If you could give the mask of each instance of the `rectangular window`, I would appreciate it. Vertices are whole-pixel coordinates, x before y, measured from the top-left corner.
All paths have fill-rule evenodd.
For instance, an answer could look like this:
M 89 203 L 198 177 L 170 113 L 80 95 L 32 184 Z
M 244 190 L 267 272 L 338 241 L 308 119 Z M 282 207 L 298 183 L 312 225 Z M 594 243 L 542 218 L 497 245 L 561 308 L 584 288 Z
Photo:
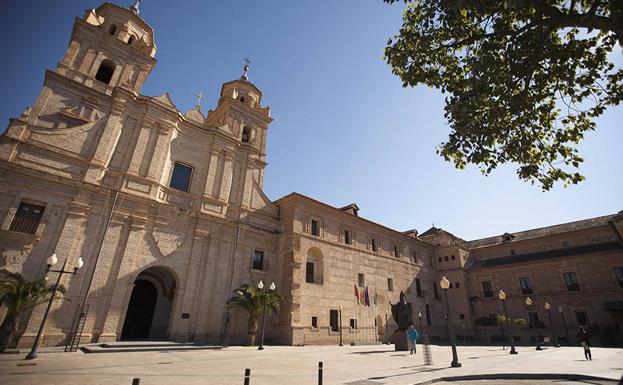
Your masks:
M 21 202 L 11 224 L 9 230 L 12 231 L 24 233 L 35 234 L 36 231 L 39 224 L 45 208 L 42 206 Z
M 458 282 L 455 283 L 455 288 L 459 288 L 460 287 L 460 283 Z
M 444 260 L 447 261 L 449 260 L 449 258 L 446 254 L 446 256 L 444 256 Z
M 255 250 L 252 261 L 252 268 L 256 270 L 263 270 L 264 268 L 264 251 L 260 250 Z
M 330 325 L 331 331 L 339 331 L 338 318 L 338 310 L 331 309 L 330 312 Z
M 482 282 L 483 292 L 483 296 L 486 297 L 493 297 L 493 290 L 491 281 L 484 281 Z
M 564 280 L 568 291 L 579 291 L 580 289 L 576 274 L 575 272 L 565 272 L 567 273 L 563 273 Z
M 318 328 L 317 318 L 316 316 L 312 316 L 311 320 L 311 324 L 312 328 Z
M 358 286 L 360 287 L 364 287 L 365 285 L 365 275 L 362 273 L 358 273 Z
M 426 317 L 427 325 L 430 326 L 432 325 L 431 314 L 430 309 L 430 305 L 428 304 L 425 305 L 426 309 Z
M 578 326 L 579 325 L 588 325 L 588 317 L 586 312 L 584 311 L 576 311 L 575 313 Z
M 311 221 L 311 234 L 314 236 L 319 236 L 319 224 L 317 220 L 313 219 Z
M 416 294 L 418 297 L 422 297 L 421 283 L 420 279 L 416 278 L 415 282 L 416 284 Z
M 614 269 L 615 275 L 616 278 L 619 286 L 619 288 L 623 288 L 623 267 L 618 267 Z
M 350 319 L 350 328 L 353 329 L 357 329 L 357 320 L 355 319 Z
M 309 283 L 314 283 L 314 263 L 312 262 L 307 262 L 306 265 L 306 282 Z
M 451 260 L 455 260 L 456 259 L 455 255 L 451 255 Z
M 393 280 L 392 278 L 388 278 L 387 281 L 388 287 L 388 291 L 393 291 Z
M 562 241 L 562 245 L 564 248 L 568 248 L 570 246 L 570 242 L 568 240 L 564 240 Z
M 442 258 L 440 255 L 438 258 L 439 263 L 440 262 L 442 262 Z
M 435 299 L 440 300 L 441 298 L 437 287 L 437 283 L 435 282 L 433 282 L 433 288 Z
M 349 230 L 344 230 L 344 241 L 345 243 L 350 245 L 352 242 L 350 232 Z
M 412 250 L 412 258 L 414 263 L 417 263 L 417 252 L 414 250 Z
M 377 252 L 377 247 L 376 240 L 373 238 L 371 238 L 371 248 L 373 252 Z
M 399 254 L 398 246 L 396 245 L 394 245 L 394 255 L 397 259 L 400 255 Z
M 176 162 L 174 165 L 169 187 L 181 191 L 188 192 L 190 185 L 192 173 L 192 168 L 186 165 Z
M 531 282 L 529 278 L 530 277 L 520 277 L 519 279 L 521 290 L 523 295 L 528 295 L 533 293 L 533 290 Z

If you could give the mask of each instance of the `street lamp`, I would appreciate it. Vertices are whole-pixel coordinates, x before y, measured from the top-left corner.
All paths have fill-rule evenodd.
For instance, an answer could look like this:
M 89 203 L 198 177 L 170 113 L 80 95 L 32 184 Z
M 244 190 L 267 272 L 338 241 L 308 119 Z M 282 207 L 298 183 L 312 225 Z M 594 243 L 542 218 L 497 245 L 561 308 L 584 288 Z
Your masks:
M 531 311 L 531 306 L 533 305 L 533 301 L 528 296 L 525 301 L 526 306 L 527 310 L 529 325 L 532 324 L 532 327 L 536 329 L 537 330 L 536 343 L 536 350 L 542 350 L 542 349 L 540 345 L 540 334 L 537 326 L 536 321 L 532 316 L 530 309 Z
M 341 304 L 339 307 L 339 346 L 343 346 L 343 340 L 342 323 L 342 313 L 343 307 Z
M 512 332 L 512 323 L 508 317 L 508 315 L 505 301 L 507 297 L 505 292 L 501 289 L 498 293 L 498 297 L 501 302 L 502 302 L 504 314 L 506 320 L 508 325 L 508 329 L 510 340 L 511 345 L 510 354 L 516 354 L 518 353 L 515 348 L 513 335 Z
M 47 266 L 46 273 L 51 272 L 59 273 L 57 280 L 53 288 L 48 304 L 32 347 L 30 352 L 26 357 L 27 360 L 36 359 L 38 355 L 38 351 L 41 339 L 50 310 L 54 300 L 63 274 L 68 274 L 75 275 L 80 268 L 85 264 L 81 256 L 73 263 L 73 271 L 64 271 L 67 264 L 67 258 L 60 270 L 52 270 L 52 266 L 56 264 L 58 260 L 55 252 L 46 260 Z
M 263 343 L 264 345 L 264 332 L 265 328 L 264 326 L 265 322 L 265 318 L 266 302 L 262 303 L 262 318 L 261 339 L 260 344 L 258 348 L 258 350 L 263 350 L 264 348 Z M 271 291 L 275 290 L 276 286 L 275 286 L 274 282 L 272 282 L 267 290 L 262 294 L 267 295 L 269 289 Z M 261 291 L 262 291 L 264 287 L 264 283 L 260 280 L 259 284 L 258 282 L 257 288 Z M 265 298 L 264 298 L 264 302 L 267 299 Z
M 558 309 L 559 312 L 564 326 L 566 336 L 567 344 L 571 343 L 570 342 L 570 338 L 568 329 L 566 321 L 564 315 L 563 311 L 563 307 L 561 304 Z
M 554 334 L 554 330 L 552 320 L 551 313 L 550 308 L 551 310 L 551 305 L 547 302 L 545 302 L 544 307 L 547 313 L 548 317 L 549 324 L 550 330 L 550 342 L 552 345 L 553 343 L 555 347 L 559 347 L 561 346 L 557 343 L 557 339 Z
M 452 349 L 453 359 L 451 363 L 451 367 L 460 367 L 462 366 L 460 362 L 458 362 L 458 357 L 456 347 L 454 332 L 453 326 L 452 322 L 448 322 L 450 338 L 451 342 Z M 448 290 L 450 286 L 450 281 L 443 275 L 440 281 L 440 287 L 443 289 L 445 298 L 447 314 L 449 320 L 450 306 L 448 296 Z
M 385 313 L 385 320 L 386 338 L 386 344 L 389 345 L 390 343 L 389 331 L 388 318 L 388 311 L 386 308 Z
M 421 311 L 417 314 L 419 321 L 419 331 L 422 336 L 423 336 L 422 325 L 422 321 L 423 315 Z

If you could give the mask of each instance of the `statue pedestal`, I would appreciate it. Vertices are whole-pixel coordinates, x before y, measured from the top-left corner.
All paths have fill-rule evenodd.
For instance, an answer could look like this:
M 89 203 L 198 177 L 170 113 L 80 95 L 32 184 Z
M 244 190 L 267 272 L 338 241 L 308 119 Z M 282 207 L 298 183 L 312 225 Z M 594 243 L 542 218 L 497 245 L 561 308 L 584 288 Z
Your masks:
M 396 331 L 393 336 L 393 340 L 395 345 L 395 351 L 407 351 L 409 350 L 408 345 L 407 335 L 406 331 Z

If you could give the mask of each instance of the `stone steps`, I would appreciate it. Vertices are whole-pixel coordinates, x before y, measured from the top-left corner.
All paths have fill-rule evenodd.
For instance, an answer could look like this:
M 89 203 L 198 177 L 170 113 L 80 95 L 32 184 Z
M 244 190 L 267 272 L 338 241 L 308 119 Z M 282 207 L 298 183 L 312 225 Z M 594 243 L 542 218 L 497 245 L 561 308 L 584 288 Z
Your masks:
M 85 353 L 112 353 L 135 352 L 177 351 L 184 351 L 205 350 L 222 349 L 222 346 L 210 345 L 201 345 L 189 343 L 182 343 L 162 341 L 147 341 L 143 342 L 137 341 L 131 342 L 122 342 L 104 343 L 96 345 L 91 345 L 83 346 L 79 349 Z

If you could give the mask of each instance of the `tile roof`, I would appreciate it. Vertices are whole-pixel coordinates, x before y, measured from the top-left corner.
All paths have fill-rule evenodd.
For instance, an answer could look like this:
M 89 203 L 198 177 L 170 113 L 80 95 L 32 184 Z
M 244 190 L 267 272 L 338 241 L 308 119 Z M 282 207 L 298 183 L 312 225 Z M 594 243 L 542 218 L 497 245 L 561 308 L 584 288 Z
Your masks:
M 622 215 L 621 211 L 617 214 L 613 214 L 577 221 L 523 231 L 511 233 L 513 237 L 512 242 L 552 235 L 596 227 L 605 225 L 611 220 Z M 504 242 L 503 235 L 496 236 L 473 240 L 466 242 L 461 245 L 469 249 L 496 245 Z
M 574 247 L 551 250 L 540 252 L 511 255 L 502 257 L 496 257 L 485 259 L 468 260 L 466 267 L 467 269 L 490 267 L 502 265 L 529 262 L 547 259 L 585 254 L 602 251 L 621 250 L 623 247 L 620 242 L 603 242 L 601 243 L 591 244 Z

